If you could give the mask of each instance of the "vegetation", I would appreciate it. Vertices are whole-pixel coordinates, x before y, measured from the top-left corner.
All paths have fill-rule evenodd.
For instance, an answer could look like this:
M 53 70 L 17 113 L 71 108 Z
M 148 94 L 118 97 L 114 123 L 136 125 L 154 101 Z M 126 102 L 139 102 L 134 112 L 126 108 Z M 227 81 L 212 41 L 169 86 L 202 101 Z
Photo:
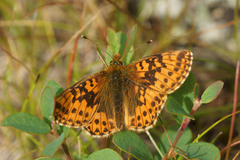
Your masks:
M 1 35 L 0 42 L 0 64 L 1 68 L 0 77 L 0 116 L 1 126 L 0 131 L 1 151 L 0 156 L 4 159 L 46 159 L 51 156 L 65 159 L 69 152 L 72 159 L 85 159 L 104 158 L 115 159 L 132 157 L 138 159 L 159 159 L 173 150 L 179 154 L 176 158 L 185 157 L 199 159 L 227 159 L 237 159 L 239 152 L 239 127 L 237 105 L 239 65 L 238 56 L 239 52 L 238 23 L 239 2 L 232 4 L 228 2 L 218 2 L 214 3 L 204 2 L 193 3 L 193 1 L 176 2 L 170 1 L 125 1 L 121 2 L 105 1 L 52 1 L 47 3 L 39 0 L 33 1 L 13 1 L 1 0 L 0 5 L 0 31 Z M 151 39 L 153 43 L 143 46 L 128 54 L 125 63 L 142 58 L 153 53 L 158 53 L 170 50 L 186 49 L 192 51 L 194 55 L 194 60 L 191 73 L 183 86 L 169 97 L 164 111 L 160 115 L 161 119 L 154 128 L 145 133 L 137 133 L 126 131 L 122 131 L 108 139 L 94 139 L 87 135 L 79 129 L 71 129 L 53 124 L 52 112 L 54 101 L 54 96 L 58 95 L 63 89 L 90 74 L 102 70 L 103 66 L 97 55 L 95 45 L 85 39 L 81 39 L 79 35 L 84 35 L 103 49 L 98 49 L 99 54 L 112 53 L 111 46 L 113 42 L 122 46 L 116 35 L 125 33 L 134 35 L 133 46 L 137 47 Z M 180 97 L 192 99 L 190 105 Z M 179 142 L 170 149 L 169 138 L 173 144 Z M 110 62 L 110 57 L 106 56 L 106 62 Z M 167 133 L 164 129 L 163 125 L 167 128 Z M 60 144 L 64 150 L 60 149 Z

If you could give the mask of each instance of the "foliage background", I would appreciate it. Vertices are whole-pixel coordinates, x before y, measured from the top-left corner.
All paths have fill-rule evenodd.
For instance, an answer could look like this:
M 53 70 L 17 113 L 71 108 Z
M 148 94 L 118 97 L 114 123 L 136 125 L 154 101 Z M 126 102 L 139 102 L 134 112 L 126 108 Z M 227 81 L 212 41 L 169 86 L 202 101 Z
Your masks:
M 134 60 L 138 59 L 144 56 L 169 50 L 186 49 L 191 50 L 194 55 L 194 62 L 192 70 L 200 86 L 200 93 L 216 80 L 222 80 L 225 84 L 222 92 L 216 100 L 209 104 L 201 107 L 195 114 L 196 120 L 190 123 L 190 127 L 195 137 L 216 121 L 232 112 L 234 81 L 236 61 L 239 51 L 239 27 L 233 26 L 234 10 L 240 13 L 240 6 L 236 6 L 236 1 L 232 0 L 223 1 L 219 0 L 203 1 L 156 0 L 148 1 L 131 0 L 121 1 L 98 1 L 94 0 L 84 1 L 71 0 L 59 1 L 45 1 L 41 0 L 29 1 L 25 0 L 15 1 L 1 0 L 0 7 L 0 121 L 10 114 L 21 111 L 23 106 L 27 106 L 25 111 L 41 118 L 39 100 L 43 86 L 49 79 L 53 78 L 65 88 L 69 63 L 74 45 L 74 40 L 69 40 L 80 28 L 84 28 L 80 34 L 86 35 L 91 41 L 106 49 L 106 31 L 109 26 L 117 31 L 128 32 L 133 24 L 138 24 L 138 32 L 133 46 L 137 47 L 151 39 L 155 42 L 135 51 Z M 9 128 L 0 127 L 0 157 L 7 159 L 17 159 L 27 154 L 24 158 L 29 159 L 41 156 L 41 151 L 32 139 L 37 139 L 44 147 L 55 138 L 50 135 L 31 135 Z M 72 84 L 87 75 L 102 70 L 103 66 L 96 53 L 94 45 L 83 39 L 79 39 L 73 69 Z M 221 132 L 223 132 L 214 143 L 220 150 L 227 146 L 230 124 L 230 118 L 218 125 L 200 140 L 210 142 Z M 101 148 L 102 140 L 94 140 L 82 133 L 80 137 L 76 140 L 69 136 L 68 141 L 71 147 L 70 151 L 76 154 L 79 146 L 85 147 L 87 154 Z M 164 111 L 160 116 L 167 126 L 174 124 L 172 116 Z M 237 114 L 235 125 L 234 135 L 235 141 L 239 140 L 240 124 L 240 118 Z M 163 130 L 159 123 L 155 128 L 150 130 L 157 140 Z M 140 134 L 153 152 L 156 151 L 144 132 Z M 236 146 L 231 149 L 231 157 L 239 151 Z M 43 71 L 38 81 L 35 86 L 35 81 L 39 71 Z M 69 135 L 75 135 L 78 131 L 72 130 Z M 61 154 L 60 150 L 57 154 Z

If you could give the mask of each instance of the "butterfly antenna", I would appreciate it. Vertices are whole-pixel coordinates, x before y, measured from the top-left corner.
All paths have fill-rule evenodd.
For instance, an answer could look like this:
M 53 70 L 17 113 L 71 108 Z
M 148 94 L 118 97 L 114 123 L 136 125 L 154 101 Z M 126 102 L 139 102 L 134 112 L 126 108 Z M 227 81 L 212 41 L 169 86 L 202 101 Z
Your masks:
M 148 41 L 136 48 L 130 51 L 126 54 L 123 55 L 123 57 L 128 54 L 137 50 L 147 44 L 149 44 L 153 42 L 153 40 L 150 40 Z
M 108 52 L 101 48 L 96 44 L 94 43 L 89 39 L 85 36 L 83 35 L 81 35 L 81 38 L 83 38 L 87 40 L 92 43 L 92 44 L 96 46 L 96 48 L 99 58 L 102 62 L 104 65 L 106 69 L 108 66 L 105 60 L 104 59 L 103 54 L 102 56 L 101 52 L 98 51 L 98 49 L 102 50 L 104 52 L 108 55 L 113 59 L 113 58 Z

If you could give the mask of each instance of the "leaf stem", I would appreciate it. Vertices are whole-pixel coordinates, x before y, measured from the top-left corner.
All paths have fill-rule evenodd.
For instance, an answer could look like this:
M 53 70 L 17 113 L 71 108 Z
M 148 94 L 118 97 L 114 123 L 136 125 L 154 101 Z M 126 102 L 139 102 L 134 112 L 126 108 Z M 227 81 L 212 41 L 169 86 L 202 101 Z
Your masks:
M 71 160 L 71 158 L 70 154 L 68 150 L 67 143 L 66 145 L 65 139 L 61 145 L 64 152 L 66 156 L 66 160 Z M 49 132 L 57 138 L 59 138 L 59 135 L 57 134 L 56 123 L 57 122 L 53 121 L 51 123 L 53 130 L 54 131 Z
M 177 134 L 172 144 L 172 145 L 162 160 L 168 160 L 170 157 L 176 145 L 183 133 L 186 128 L 191 120 L 191 118 L 187 117 L 185 117 L 183 122 L 177 133 Z M 190 113 L 190 115 L 193 115 L 198 108 L 199 108 L 201 104 L 197 98 L 194 102 L 193 108 L 192 109 Z
M 153 144 L 157 151 L 160 155 L 162 158 L 163 156 L 163 155 L 159 148 L 158 147 L 156 143 L 149 132 L 150 131 L 146 131 L 146 133 L 149 137 L 149 138 Z

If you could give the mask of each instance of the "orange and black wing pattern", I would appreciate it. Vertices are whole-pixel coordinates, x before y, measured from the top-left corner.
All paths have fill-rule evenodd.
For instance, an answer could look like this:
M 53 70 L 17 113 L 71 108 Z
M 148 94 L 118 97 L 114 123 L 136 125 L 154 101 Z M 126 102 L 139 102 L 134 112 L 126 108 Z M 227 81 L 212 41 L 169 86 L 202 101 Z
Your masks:
M 107 136 L 119 130 L 116 126 L 115 118 L 113 114 L 114 110 L 107 101 L 107 97 L 109 97 L 109 93 L 107 94 L 105 93 L 109 90 L 106 80 L 106 72 L 102 71 L 92 75 L 78 82 L 72 86 L 67 89 L 62 93 L 55 99 L 55 106 L 54 113 L 55 121 L 61 125 L 74 128 L 84 128 L 88 133 L 94 137 L 100 137 Z
M 129 64 L 126 68 L 124 75 L 128 80 L 128 87 L 131 86 L 132 94 L 136 96 L 131 99 L 128 96 L 129 89 L 125 88 L 125 114 L 125 119 L 126 127 L 132 130 L 141 131 L 149 128 L 153 126 L 156 122 L 157 116 L 161 111 L 167 98 L 167 95 L 170 94 L 176 90 L 183 84 L 190 72 L 193 58 L 191 51 L 180 50 L 176 51 L 165 52 L 160 54 L 152 55 L 142 59 Z
M 101 92 L 100 92 L 104 84 L 105 80 L 105 74 L 104 72 L 100 72 L 95 74 L 94 74 L 78 82 L 72 86 L 67 89 L 58 96 L 56 97 L 55 102 L 54 116 L 57 123 L 61 125 L 75 128 L 79 128 L 84 126 L 91 121 L 91 120 L 97 111 L 99 107 L 100 96 Z

